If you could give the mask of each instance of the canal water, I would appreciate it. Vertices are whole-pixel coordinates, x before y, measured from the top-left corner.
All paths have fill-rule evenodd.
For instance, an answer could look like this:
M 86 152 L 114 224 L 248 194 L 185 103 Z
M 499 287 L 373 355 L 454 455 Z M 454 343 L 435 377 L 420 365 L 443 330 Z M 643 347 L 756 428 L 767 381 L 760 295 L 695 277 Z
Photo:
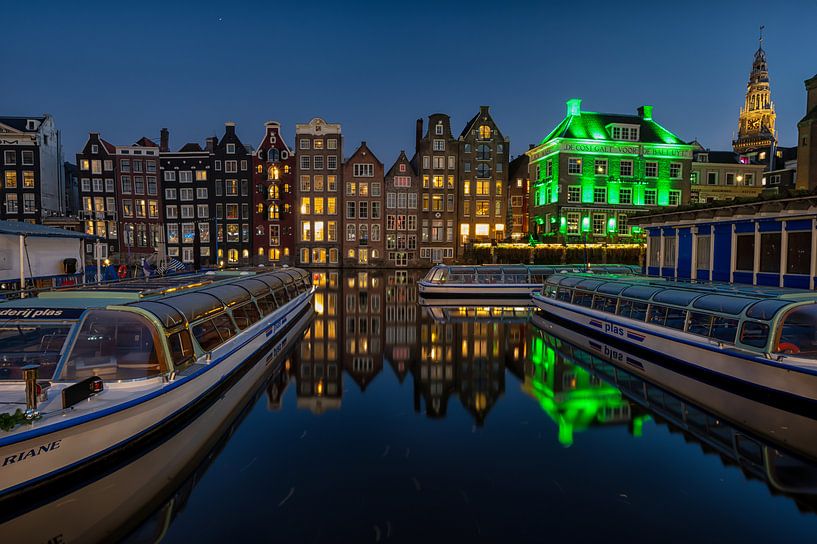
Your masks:
M 528 309 L 423 308 L 417 305 L 416 272 L 329 271 L 315 275 L 320 284 L 314 303 L 315 316 L 292 351 L 282 354 L 229 426 L 179 472 L 179 479 L 140 506 L 110 533 L 131 542 L 516 542 L 625 540 L 633 542 L 813 542 L 817 531 L 817 464 L 817 421 L 694 380 L 530 314 Z M 159 453 L 158 462 L 171 462 L 176 453 Z

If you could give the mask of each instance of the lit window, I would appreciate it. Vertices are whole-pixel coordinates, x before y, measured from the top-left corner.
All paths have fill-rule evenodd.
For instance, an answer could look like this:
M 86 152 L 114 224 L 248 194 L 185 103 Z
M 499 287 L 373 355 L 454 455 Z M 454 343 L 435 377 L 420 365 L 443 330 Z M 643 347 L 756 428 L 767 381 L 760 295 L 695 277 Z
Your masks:
M 576 175 L 581 174 L 582 159 L 578 158 L 568 158 L 568 174 Z

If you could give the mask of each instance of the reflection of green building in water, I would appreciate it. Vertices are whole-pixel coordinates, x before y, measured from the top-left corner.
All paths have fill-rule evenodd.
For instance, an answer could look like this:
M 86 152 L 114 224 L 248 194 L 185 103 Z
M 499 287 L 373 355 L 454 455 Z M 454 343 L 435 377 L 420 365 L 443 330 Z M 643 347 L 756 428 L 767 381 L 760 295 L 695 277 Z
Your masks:
M 573 364 L 556 349 L 561 341 L 553 337 L 546 337 L 535 335 L 531 340 L 528 360 L 525 365 L 525 377 L 523 390 L 538 400 L 541 407 L 558 426 L 558 441 L 565 446 L 572 446 L 574 433 L 586 430 L 592 426 L 626 424 L 633 423 L 634 434 L 640 434 L 641 420 L 633 417 L 629 403 L 616 388 L 594 376 L 584 369 Z M 555 345 L 550 345 L 545 339 L 552 341 Z

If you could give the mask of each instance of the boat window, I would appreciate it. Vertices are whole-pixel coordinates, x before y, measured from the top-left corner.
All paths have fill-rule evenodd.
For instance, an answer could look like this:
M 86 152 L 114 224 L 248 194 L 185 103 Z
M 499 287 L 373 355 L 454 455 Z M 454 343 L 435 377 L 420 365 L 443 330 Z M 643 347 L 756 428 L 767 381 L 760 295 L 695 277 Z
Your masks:
M 479 283 L 486 284 L 493 284 L 502 282 L 502 273 L 501 269 L 489 268 L 485 269 L 478 269 L 478 279 Z
M 621 299 L 618 308 L 618 315 L 641 321 L 644 321 L 646 317 L 648 308 L 648 304 L 643 302 L 636 301 L 628 299 Z
M 769 326 L 765 323 L 747 321 L 742 324 L 740 338 L 740 342 L 743 344 L 759 348 L 763 348 L 766 346 L 769 334 Z
M 39 364 L 38 379 L 52 379 L 61 351 L 72 325 L 61 324 L 57 325 L 42 325 L 17 322 L 13 324 L 7 321 L 0 326 L 0 374 L 0 380 L 23 380 L 22 367 L 32 364 Z
M 639 299 L 644 300 L 649 300 L 652 295 L 662 290 L 654 287 L 644 286 L 631 286 L 623 291 L 622 295 L 627 297 Z
M 687 332 L 703 336 L 709 336 L 712 328 L 712 320 L 713 316 L 709 314 L 693 312 L 690 312 L 690 317 Z
M 655 295 L 653 299 L 654 301 L 679 306 L 687 306 L 695 299 L 702 295 L 698 292 L 673 289 L 669 289 L 660 292 Z
M 572 287 L 585 280 L 586 278 L 582 276 L 560 276 L 559 285 L 565 286 Z
M 781 300 L 764 300 L 754 304 L 747 310 L 746 315 L 752 319 L 771 320 L 779 310 L 791 304 L 791 301 Z
M 172 361 L 176 370 L 184 367 L 194 361 L 194 352 L 189 331 L 183 330 L 169 336 L 167 340 L 169 347 Z
M 255 305 L 251 302 L 232 309 L 233 318 L 239 330 L 243 330 L 249 327 L 253 324 L 259 321 L 261 317 Z
M 548 275 L 540 272 L 530 272 L 530 282 L 533 284 L 543 284 L 548 277 Z
M 593 309 L 594 309 L 614 314 L 616 310 L 617 298 L 613 297 L 605 296 L 597 294 L 594 298 L 593 305 Z
M 577 287 L 584 289 L 591 290 L 595 290 L 596 288 L 604 283 L 604 281 L 592 279 L 586 279 L 578 284 Z
M 441 283 L 445 281 L 446 273 L 447 270 L 444 268 L 439 268 L 434 271 L 433 277 L 432 275 L 431 281 L 435 283 Z
M 222 314 L 201 322 L 193 326 L 192 331 L 194 336 L 204 351 L 211 351 L 232 337 L 235 333 L 232 322 L 227 314 Z
M 795 308 L 786 314 L 782 322 L 780 336 L 775 351 L 779 353 L 785 353 L 810 358 L 817 358 L 817 311 L 817 304 L 810 304 Z
M 665 326 L 668 327 L 679 330 L 683 330 L 685 326 L 687 310 L 680 308 L 669 307 L 667 311 Z
M 155 328 L 143 317 L 131 312 L 107 310 L 91 310 L 84 320 L 65 366 L 60 376 L 61 380 L 82 380 L 96 375 L 104 380 L 127 380 L 145 378 L 161 375 L 167 371 L 156 347 L 160 345 Z
M 290 301 L 291 299 L 288 292 L 284 287 L 281 287 L 274 292 L 274 294 L 276 299 L 280 305 L 282 305 Z
M 739 320 L 720 316 L 714 316 L 710 336 L 720 341 L 734 343 L 738 326 L 738 321 Z
M 573 300 L 573 304 L 575 304 L 586 307 L 591 307 L 593 299 L 593 294 L 594 293 L 576 289 Z
M 562 287 L 558 287 L 557 300 L 567 302 L 571 302 L 572 296 L 572 289 L 567 287 Z
M 623 290 L 629 286 L 628 284 L 620 283 L 605 283 L 596 289 L 597 293 L 602 293 L 616 295 L 620 294 Z
M 277 307 L 275 299 L 273 295 L 269 294 L 256 300 L 261 311 L 262 315 L 267 315 L 273 312 Z
M 723 295 L 712 294 L 702 296 L 693 302 L 693 307 L 699 309 L 736 315 L 740 314 L 744 308 L 754 303 L 757 299 Z
M 668 308 L 664 306 L 654 305 L 650 305 L 648 317 L 647 322 L 651 324 L 663 326 L 666 319 L 667 312 Z

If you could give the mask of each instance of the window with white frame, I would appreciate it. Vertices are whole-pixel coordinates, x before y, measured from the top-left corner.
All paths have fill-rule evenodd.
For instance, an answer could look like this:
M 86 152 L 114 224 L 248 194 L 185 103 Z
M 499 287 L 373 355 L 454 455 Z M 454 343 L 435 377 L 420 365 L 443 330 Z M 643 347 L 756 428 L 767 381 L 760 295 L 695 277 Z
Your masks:
M 578 175 L 582 173 L 582 158 L 570 157 L 568 160 L 568 174 L 574 175 Z
M 671 190 L 669 193 L 669 197 L 668 202 L 670 206 L 676 206 L 680 205 L 681 201 L 681 191 L 677 190 Z
M 568 202 L 572 203 L 576 203 L 581 202 L 581 186 L 568 186 Z
M 594 203 L 607 203 L 607 188 L 603 187 L 594 187 Z
M 639 126 L 615 125 L 611 125 L 611 137 L 615 140 L 639 141 Z
M 594 159 L 594 173 L 597 175 L 607 175 L 608 171 L 608 161 L 605 159 Z
M 647 161 L 645 164 L 645 177 L 654 178 L 658 176 L 658 163 L 654 161 Z
M 656 205 L 657 201 L 657 189 L 645 189 L 644 196 L 644 205 Z
M 373 169 L 374 166 L 373 163 L 362 163 L 358 164 L 353 164 L 353 173 L 354 177 L 373 177 L 374 174 Z
M 682 167 L 681 163 L 670 163 L 670 178 L 675 179 L 681 179 L 682 175 Z
M 619 188 L 619 204 L 632 204 L 632 188 Z
M 620 160 L 620 177 L 633 177 L 633 160 Z

